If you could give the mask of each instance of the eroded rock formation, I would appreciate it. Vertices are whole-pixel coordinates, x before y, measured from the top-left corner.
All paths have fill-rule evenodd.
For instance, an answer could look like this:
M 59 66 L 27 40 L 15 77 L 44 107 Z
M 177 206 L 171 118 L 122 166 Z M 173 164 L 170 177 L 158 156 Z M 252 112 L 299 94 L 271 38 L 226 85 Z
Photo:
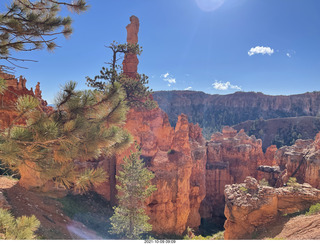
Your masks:
M 138 67 L 139 61 L 136 54 L 130 53 L 126 53 L 123 62 L 123 71 L 127 76 L 132 78 L 136 78 L 137 74 Z M 131 23 L 126 26 L 127 32 L 127 43 L 130 44 L 137 44 L 138 42 L 139 23 L 139 19 L 135 16 L 134 15 L 130 17 L 130 21 Z
M 224 191 L 225 185 L 243 182 L 246 176 L 250 176 L 257 177 L 258 172 L 256 168 L 264 162 L 264 155 L 261 146 L 262 144 L 260 139 L 258 140 L 254 137 L 250 137 L 245 134 L 243 130 L 238 132 L 230 127 L 224 127 L 221 133 L 216 133 L 212 135 L 211 139 L 207 144 L 206 182 L 206 196 L 201 205 L 201 215 L 203 218 L 210 219 L 214 216 L 223 216 L 224 206 Z
M 0 129 L 6 128 L 12 121 L 16 118 L 17 114 L 15 110 L 15 105 L 17 100 L 19 96 L 26 95 L 36 96 L 41 104 L 43 109 L 49 112 L 52 108 L 47 106 L 47 102 L 41 98 L 40 82 L 37 86 L 36 89 L 38 95 L 34 94 L 32 87 L 30 90 L 26 88 L 26 79 L 21 76 L 17 79 L 14 75 L 3 73 L 0 69 L 0 77 L 6 81 L 7 88 L 4 94 L 0 94 Z M 25 119 L 20 119 L 22 120 L 16 121 L 17 124 L 23 124 Z
M 147 166 L 155 175 L 153 182 L 158 189 L 153 194 L 146 202 L 147 207 L 146 211 L 150 218 L 150 222 L 153 227 L 153 231 L 160 234 L 167 233 L 182 234 L 187 226 L 199 227 L 201 218 L 199 212 L 200 204 L 205 195 L 205 174 L 206 152 L 205 141 L 198 126 L 188 123 L 188 118 L 184 115 L 180 115 L 175 130 L 170 126 L 167 115 L 161 109 L 157 108 L 149 111 L 144 111 L 130 110 L 127 116 L 127 122 L 124 127 L 134 136 L 134 138 L 141 146 L 142 152 L 142 156 Z M 102 195 L 110 201 L 114 192 L 114 181 L 112 174 L 107 181 L 96 190 Z M 131 148 L 116 157 L 116 169 L 112 169 L 116 172 L 121 168 L 124 156 L 129 155 Z M 104 160 L 100 164 L 108 170 L 110 170 L 110 161 Z
M 262 186 L 258 184 L 257 180 L 251 177 L 246 177 L 244 183 L 240 184 L 227 185 L 225 188 L 225 198 L 226 200 L 225 215 L 227 219 L 224 226 L 225 228 L 224 240 L 239 239 L 251 239 L 251 234 L 259 228 L 275 221 L 284 214 L 294 213 L 308 208 L 313 204 L 320 201 L 320 190 L 313 188 L 309 184 L 305 183 L 296 187 L 288 187 L 274 188 L 266 186 Z
M 281 186 L 286 183 L 289 177 L 295 177 L 299 183 L 307 182 L 313 186 L 313 187 L 320 188 L 320 151 L 320 133 L 318 133 L 314 140 L 297 140 L 293 146 L 289 146 L 283 147 L 277 150 L 275 157 L 276 165 L 279 165 L 282 172 L 277 182 L 277 186 Z

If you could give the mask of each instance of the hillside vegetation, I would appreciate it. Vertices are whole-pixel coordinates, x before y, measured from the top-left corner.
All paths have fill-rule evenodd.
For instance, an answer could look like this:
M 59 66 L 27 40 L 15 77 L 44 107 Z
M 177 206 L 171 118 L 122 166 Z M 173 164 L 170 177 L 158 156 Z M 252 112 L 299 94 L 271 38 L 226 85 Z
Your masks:
M 154 99 L 158 102 L 160 108 L 168 114 L 171 125 L 175 125 L 178 115 L 182 113 L 186 114 L 190 122 L 199 124 L 203 131 L 204 135 L 208 140 L 213 132 L 221 131 L 222 127 L 226 125 L 231 126 L 250 120 L 265 120 L 279 118 L 292 118 L 289 120 L 283 120 L 280 125 L 284 127 L 293 127 L 295 123 L 302 124 L 294 121 L 293 117 L 309 116 L 316 117 L 320 116 L 320 92 L 315 92 L 286 96 L 281 95 L 277 96 L 266 95 L 262 93 L 248 92 L 237 92 L 233 94 L 223 95 L 210 95 L 202 92 L 190 91 L 158 91 L 153 94 Z M 304 139 L 314 138 L 314 133 L 304 133 L 297 130 L 304 129 L 299 125 L 294 128 L 298 134 L 300 133 Z M 313 118 L 307 123 L 313 123 L 312 128 L 318 129 L 317 119 Z M 284 140 L 284 144 L 291 143 L 291 140 L 299 136 L 293 136 Z M 278 145 L 282 145 L 281 138 L 277 138 Z M 265 145 L 274 139 L 270 139 L 265 142 Z M 261 138 L 257 133 L 251 133 Z M 284 134 L 280 130 L 277 134 Z M 290 126 L 284 123 L 289 122 Z M 293 129 L 284 129 L 290 131 Z

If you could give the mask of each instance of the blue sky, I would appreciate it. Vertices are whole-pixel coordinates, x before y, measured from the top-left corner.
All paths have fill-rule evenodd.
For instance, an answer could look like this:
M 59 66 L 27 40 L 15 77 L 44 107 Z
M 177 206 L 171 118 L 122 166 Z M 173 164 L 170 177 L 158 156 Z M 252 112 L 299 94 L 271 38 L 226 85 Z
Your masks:
M 140 20 L 139 43 L 143 48 L 138 69 L 139 73 L 146 73 L 149 77 L 149 85 L 154 90 L 180 90 L 189 89 L 214 94 L 225 94 L 240 91 L 254 91 L 272 95 L 281 94 L 285 95 L 303 93 L 309 91 L 320 90 L 320 0 L 89 0 L 91 7 L 86 13 L 79 15 L 72 14 L 74 32 L 68 41 L 61 36 L 57 43 L 62 46 L 50 54 L 46 50 L 29 53 L 15 53 L 16 57 L 36 59 L 38 63 L 25 63 L 27 70 L 17 69 L 16 76 L 21 74 L 28 79 L 27 87 L 34 86 L 39 80 L 43 92 L 43 96 L 50 103 L 63 84 L 70 80 L 78 81 L 80 88 L 85 88 L 85 76 L 95 76 L 103 65 L 110 60 L 111 54 L 105 46 L 114 40 L 121 43 L 126 41 L 126 26 L 131 15 L 136 15 Z M 69 14 L 66 10 L 62 14 Z

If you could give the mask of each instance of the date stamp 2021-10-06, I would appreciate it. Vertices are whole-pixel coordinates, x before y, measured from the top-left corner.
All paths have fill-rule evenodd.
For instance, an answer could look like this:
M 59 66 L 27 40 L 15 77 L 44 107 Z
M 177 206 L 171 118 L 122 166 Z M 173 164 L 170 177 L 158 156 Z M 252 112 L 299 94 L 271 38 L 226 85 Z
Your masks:
M 144 243 L 147 244 L 175 244 L 176 242 L 176 240 L 144 240 Z

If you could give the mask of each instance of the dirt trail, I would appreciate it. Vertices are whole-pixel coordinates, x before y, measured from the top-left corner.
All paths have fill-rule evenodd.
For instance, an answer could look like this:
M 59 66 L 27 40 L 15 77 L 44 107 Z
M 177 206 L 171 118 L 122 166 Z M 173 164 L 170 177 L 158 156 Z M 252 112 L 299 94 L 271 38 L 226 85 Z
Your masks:
M 3 189 L 7 189 L 13 187 L 16 183 L 17 185 L 18 180 L 16 180 L 6 176 L 1 176 L 0 174 L 0 190 Z
M 0 192 L 2 192 L 11 208 L 10 210 L 15 217 L 19 217 L 23 215 L 29 216 L 34 215 L 41 222 L 41 226 L 36 233 L 40 239 L 58 240 L 57 239 L 64 240 L 77 239 L 98 240 L 102 238 L 96 234 L 96 232 L 91 230 L 79 221 L 72 220 L 62 211 L 63 207 L 61 203 L 55 199 L 38 193 L 28 191 L 17 184 L 18 181 L 5 177 L 0 177 Z

